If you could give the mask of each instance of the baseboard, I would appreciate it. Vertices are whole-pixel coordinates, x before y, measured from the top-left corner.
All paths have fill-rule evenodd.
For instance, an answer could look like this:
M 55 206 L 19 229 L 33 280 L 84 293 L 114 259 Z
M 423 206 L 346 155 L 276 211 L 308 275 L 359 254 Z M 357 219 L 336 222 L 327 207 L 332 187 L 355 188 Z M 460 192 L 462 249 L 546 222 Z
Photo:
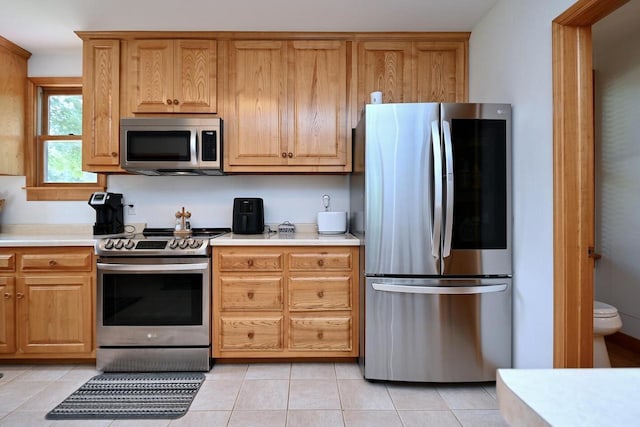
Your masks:
M 630 336 L 620 332 L 617 332 L 604 338 L 606 341 L 610 341 L 636 353 L 640 354 L 640 339 Z

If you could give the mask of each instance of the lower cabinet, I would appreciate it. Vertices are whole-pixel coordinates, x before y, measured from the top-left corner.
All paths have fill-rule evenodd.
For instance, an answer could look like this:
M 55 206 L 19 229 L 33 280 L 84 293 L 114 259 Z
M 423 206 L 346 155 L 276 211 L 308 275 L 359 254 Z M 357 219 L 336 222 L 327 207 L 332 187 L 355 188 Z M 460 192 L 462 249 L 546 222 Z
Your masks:
M 215 247 L 213 253 L 213 355 L 217 358 L 257 358 L 354 357 L 358 355 L 358 288 L 357 284 L 358 260 L 358 247 L 260 247 Z
M 95 272 L 93 258 L 93 248 L 87 247 L 50 247 L 48 248 L 21 248 L 0 250 L 0 259 L 11 257 L 15 261 L 8 264 L 0 262 L 0 290 L 2 297 L 2 304 L 0 308 L 0 359 L 41 358 L 94 358 Z

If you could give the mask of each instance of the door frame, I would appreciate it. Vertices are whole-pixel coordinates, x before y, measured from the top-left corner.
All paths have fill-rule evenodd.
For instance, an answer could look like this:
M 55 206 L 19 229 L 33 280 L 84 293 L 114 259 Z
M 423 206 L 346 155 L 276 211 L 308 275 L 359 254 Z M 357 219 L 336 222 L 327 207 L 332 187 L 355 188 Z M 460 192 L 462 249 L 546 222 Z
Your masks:
M 593 368 L 593 309 L 594 291 L 593 287 L 594 249 L 594 134 L 592 52 L 591 26 L 630 0 L 579 0 L 552 22 L 553 124 L 553 179 L 554 268 L 554 368 Z

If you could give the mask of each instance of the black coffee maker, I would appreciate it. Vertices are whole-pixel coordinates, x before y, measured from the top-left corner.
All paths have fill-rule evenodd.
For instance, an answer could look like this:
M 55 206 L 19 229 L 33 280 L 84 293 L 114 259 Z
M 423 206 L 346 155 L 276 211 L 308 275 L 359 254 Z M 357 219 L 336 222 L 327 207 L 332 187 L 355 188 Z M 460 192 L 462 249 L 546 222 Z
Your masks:
M 100 192 L 96 192 L 91 195 L 88 204 L 96 210 L 96 221 L 93 227 L 93 234 L 98 235 L 116 234 L 124 232 L 123 203 L 123 195 L 118 193 Z

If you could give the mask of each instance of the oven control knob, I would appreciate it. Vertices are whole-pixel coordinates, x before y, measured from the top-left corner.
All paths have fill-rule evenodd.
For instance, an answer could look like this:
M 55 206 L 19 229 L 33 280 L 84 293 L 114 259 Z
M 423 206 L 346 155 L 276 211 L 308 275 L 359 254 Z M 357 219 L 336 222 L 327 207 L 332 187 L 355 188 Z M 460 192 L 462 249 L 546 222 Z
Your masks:
M 125 245 L 125 249 L 133 249 L 135 245 L 133 241 L 132 240 L 128 240 Z
M 115 244 L 115 249 L 122 249 L 124 246 L 124 242 L 122 240 L 118 240 Z
M 189 242 L 189 241 L 185 239 L 185 240 L 180 241 L 179 245 L 180 249 L 184 249 L 188 248 Z
M 109 239 L 105 242 L 104 247 L 106 249 L 112 249 L 114 247 L 114 243 L 113 240 Z
M 194 240 L 190 243 L 189 247 L 193 249 L 195 249 L 201 246 L 202 242 L 202 240 Z
M 177 239 L 173 239 L 169 244 L 169 247 L 172 249 L 176 249 L 178 246 L 178 241 Z

